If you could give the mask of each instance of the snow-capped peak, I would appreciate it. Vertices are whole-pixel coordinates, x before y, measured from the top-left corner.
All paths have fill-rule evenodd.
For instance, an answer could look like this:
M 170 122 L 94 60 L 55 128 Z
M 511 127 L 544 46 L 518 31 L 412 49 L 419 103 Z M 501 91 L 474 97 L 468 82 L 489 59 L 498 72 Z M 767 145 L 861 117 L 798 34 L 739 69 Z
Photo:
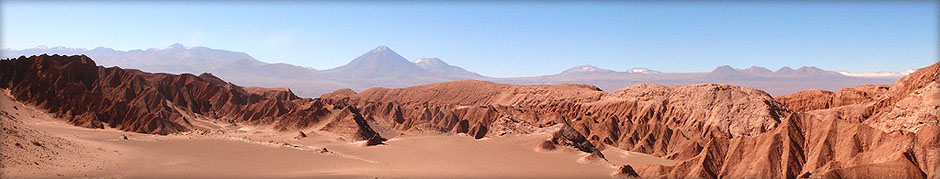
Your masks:
M 598 68 L 594 66 L 588 65 L 585 65 L 576 67 L 578 69 L 582 71 L 588 71 L 592 72 L 597 71 L 602 71 L 603 69 Z
M 629 73 L 660 73 L 659 71 L 650 70 L 646 68 L 632 68 L 626 71 Z
M 915 69 L 911 68 L 910 68 L 902 72 L 901 73 L 901 74 L 906 75 L 910 74 L 916 71 Z
M 909 69 L 901 72 L 879 71 L 877 72 L 858 72 L 838 71 L 838 73 L 839 73 L 846 76 L 861 77 L 895 77 L 904 76 L 909 74 L 915 71 L 914 69 Z
M 418 58 L 411 62 L 418 64 L 435 64 L 442 63 L 442 61 L 440 59 L 436 58 Z
M 562 72 L 563 73 L 577 73 L 592 72 L 590 73 L 599 72 L 613 72 L 615 71 L 600 68 L 590 65 L 583 65 L 579 66 L 576 66 Z

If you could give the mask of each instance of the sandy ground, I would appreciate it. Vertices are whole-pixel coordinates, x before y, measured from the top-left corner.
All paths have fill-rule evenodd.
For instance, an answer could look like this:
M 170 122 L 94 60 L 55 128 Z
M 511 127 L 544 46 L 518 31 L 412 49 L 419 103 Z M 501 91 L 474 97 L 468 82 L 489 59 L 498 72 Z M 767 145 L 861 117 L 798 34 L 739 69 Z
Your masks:
M 546 133 L 507 136 L 477 140 L 465 135 L 399 136 L 379 146 L 363 147 L 363 142 L 344 141 L 332 135 L 306 131 L 308 137 L 296 139 L 297 131 L 278 132 L 267 129 L 238 126 L 207 121 L 197 121 L 200 125 L 225 132 L 177 134 L 164 136 L 124 132 L 114 129 L 88 129 L 73 126 L 44 112 L 12 100 L 5 91 L 0 98 L 0 117 L 4 117 L 4 127 L 19 131 L 28 130 L 33 133 L 19 132 L 27 137 L 4 137 L 2 152 L 7 153 L 1 175 L 4 178 L 96 177 L 115 178 L 221 177 L 226 178 L 475 178 L 609 178 L 618 165 L 625 164 L 637 166 L 651 164 L 671 165 L 676 162 L 647 155 L 607 147 L 603 152 L 610 162 L 598 164 L 578 162 L 585 154 L 570 148 L 540 153 L 535 150 L 538 143 L 551 137 Z M 28 146 L 32 142 L 43 143 L 34 150 L 17 146 L 13 143 Z

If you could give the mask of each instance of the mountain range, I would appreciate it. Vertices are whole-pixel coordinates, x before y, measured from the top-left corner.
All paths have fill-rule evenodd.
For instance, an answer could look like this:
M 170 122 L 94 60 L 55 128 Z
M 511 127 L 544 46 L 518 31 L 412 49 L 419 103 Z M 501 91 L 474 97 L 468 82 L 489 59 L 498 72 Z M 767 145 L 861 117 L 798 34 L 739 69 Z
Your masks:
M 810 89 L 834 90 L 868 84 L 891 84 L 906 72 L 855 73 L 828 71 L 813 67 L 806 66 L 795 69 L 784 67 L 773 71 L 757 66 L 741 69 L 737 69 L 730 66 L 720 66 L 709 72 L 687 73 L 669 73 L 640 68 L 634 68 L 622 72 L 585 65 L 574 67 L 556 74 L 528 77 L 501 78 L 484 76 L 447 63 L 439 58 L 418 58 L 410 62 L 387 46 L 380 46 L 354 59 L 348 64 L 331 69 L 322 70 L 282 63 L 267 63 L 257 60 L 246 53 L 199 47 L 187 47 L 180 44 L 174 44 L 162 49 L 133 50 L 123 51 L 101 47 L 89 50 L 80 48 L 55 47 L 51 48 L 43 46 L 22 50 L 6 49 L 2 50 L 3 59 L 42 54 L 86 55 L 94 59 L 102 66 L 117 66 L 153 72 L 198 74 L 207 72 L 237 84 L 262 87 L 288 87 L 301 96 L 312 97 L 331 92 L 336 89 L 349 88 L 355 91 L 359 91 L 374 87 L 394 88 L 449 81 L 470 79 L 512 84 L 558 84 L 573 83 L 594 85 L 604 90 L 616 90 L 633 84 L 646 83 L 666 85 L 685 85 L 701 83 L 725 83 L 761 89 L 773 95 L 782 95 Z

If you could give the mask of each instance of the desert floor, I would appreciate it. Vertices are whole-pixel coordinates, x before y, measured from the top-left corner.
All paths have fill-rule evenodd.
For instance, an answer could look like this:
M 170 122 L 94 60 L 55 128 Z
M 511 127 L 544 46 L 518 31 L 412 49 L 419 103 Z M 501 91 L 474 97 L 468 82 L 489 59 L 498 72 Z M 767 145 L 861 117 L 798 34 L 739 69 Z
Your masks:
M 115 129 L 92 129 L 77 127 L 33 107 L 14 101 L 6 90 L 0 97 L 0 104 L 5 132 L 16 129 L 22 137 L 6 134 L 0 152 L 5 152 L 2 173 L 2 178 L 95 177 L 118 178 L 163 177 L 267 177 L 290 178 L 482 178 L 503 177 L 550 178 L 610 178 L 617 166 L 624 164 L 639 166 L 650 164 L 673 165 L 674 161 L 608 147 L 603 152 L 609 162 L 579 160 L 587 154 L 568 148 L 546 152 L 535 151 L 538 143 L 551 137 L 548 132 L 487 138 L 477 140 L 463 134 L 427 135 L 403 135 L 392 138 L 383 145 L 364 147 L 362 141 L 356 142 L 345 141 L 333 135 L 307 132 L 308 137 L 296 139 L 297 131 L 281 132 L 265 129 L 218 123 L 204 120 L 198 121 L 199 125 L 220 130 L 225 132 L 176 134 L 163 136 L 125 132 Z

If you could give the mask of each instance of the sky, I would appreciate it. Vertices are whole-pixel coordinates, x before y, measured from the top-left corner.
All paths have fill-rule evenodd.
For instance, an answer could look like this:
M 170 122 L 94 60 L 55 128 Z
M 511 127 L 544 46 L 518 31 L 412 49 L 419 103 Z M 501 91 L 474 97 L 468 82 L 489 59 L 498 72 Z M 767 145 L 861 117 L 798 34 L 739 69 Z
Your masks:
M 638 67 L 667 72 L 707 72 L 722 64 L 737 68 L 761 66 L 774 70 L 783 67 L 815 66 L 828 70 L 842 70 L 854 72 L 897 71 L 926 66 L 938 62 L 938 16 L 938 1 L 900 2 L 762 2 L 612 2 L 602 1 L 582 2 L 496 1 L 480 2 L 446 1 L 442 2 L 422 1 L 387 2 L 373 1 L 344 2 L 328 1 L 257 2 L 251 1 L 138 1 L 124 2 L 102 1 L 81 2 L 61 1 L 2 1 L 0 47 L 22 49 L 43 45 L 82 48 L 106 47 L 121 50 L 164 48 L 174 43 L 243 52 L 261 61 L 273 63 L 286 63 L 323 70 L 343 65 L 374 48 L 385 45 L 409 60 L 424 57 L 435 57 L 453 65 L 488 76 L 513 77 L 554 74 L 578 65 L 589 65 L 620 71 Z

